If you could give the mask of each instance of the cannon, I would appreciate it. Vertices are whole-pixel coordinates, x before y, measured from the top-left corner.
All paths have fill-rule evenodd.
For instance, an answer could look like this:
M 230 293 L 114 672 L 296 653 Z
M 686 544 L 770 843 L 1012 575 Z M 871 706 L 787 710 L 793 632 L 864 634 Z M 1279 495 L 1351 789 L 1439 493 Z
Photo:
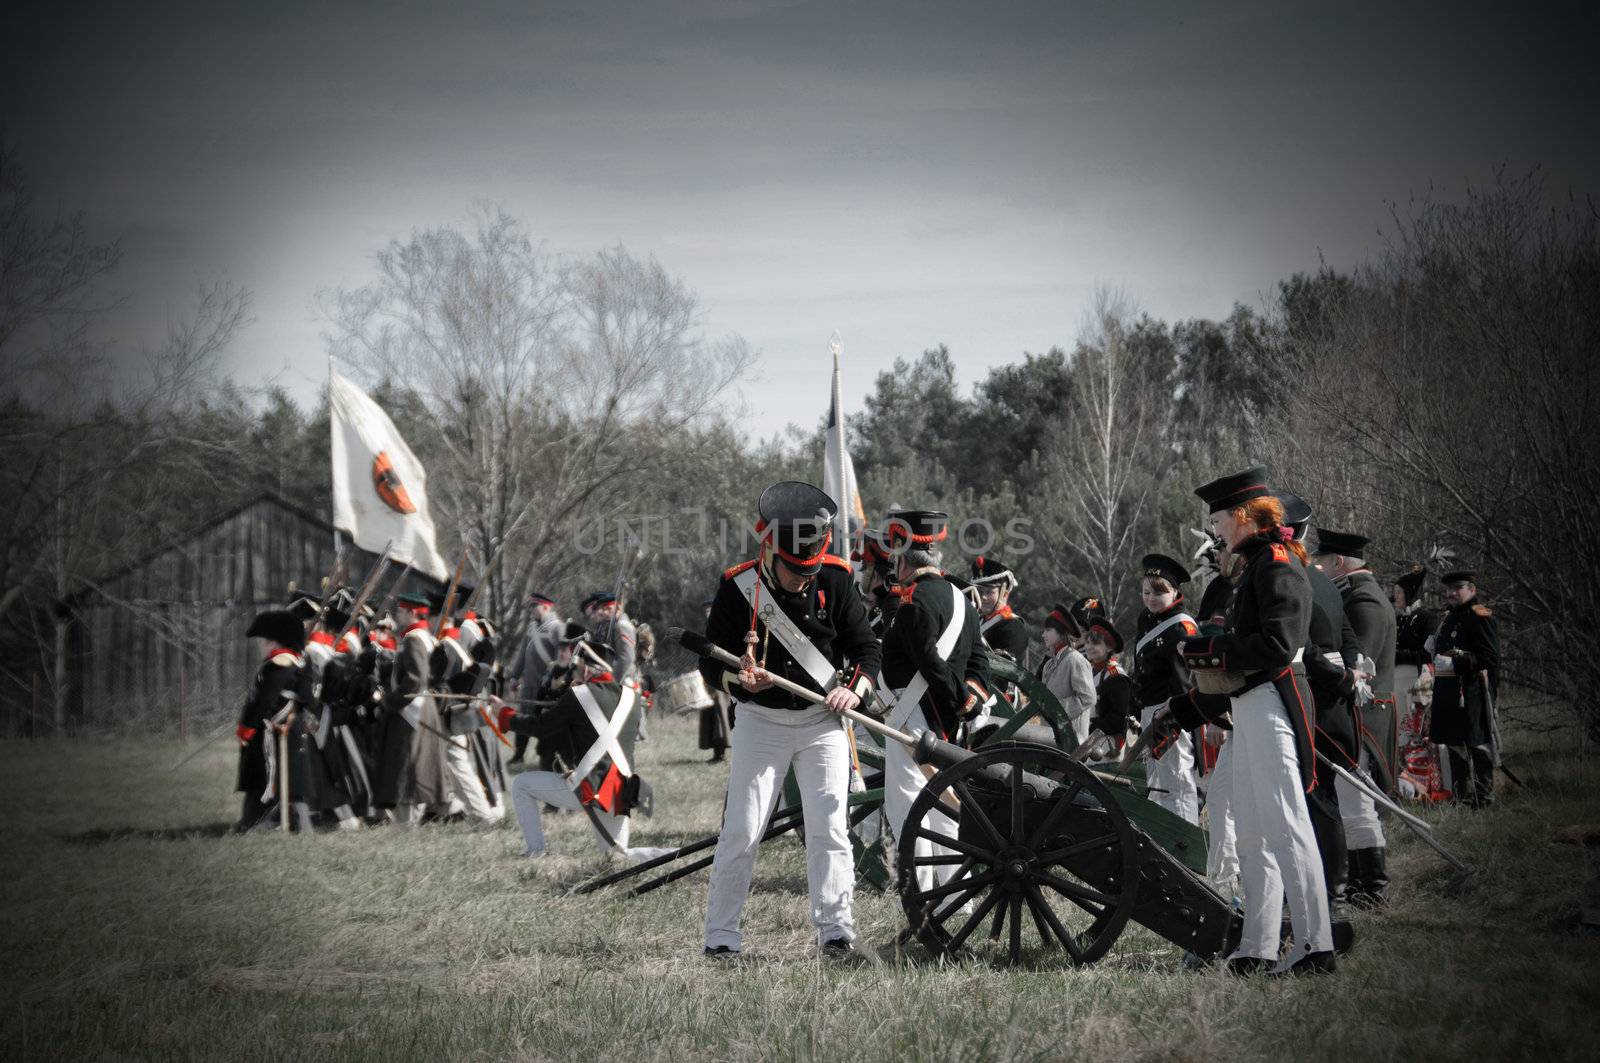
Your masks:
M 910 933 L 934 955 L 975 955 L 1015 964 L 1032 952 L 1062 950 L 1073 965 L 1090 964 L 1106 955 L 1130 920 L 1205 960 L 1227 955 L 1239 940 L 1243 919 L 1204 879 L 1204 834 L 1142 796 L 1129 781 L 1080 763 L 1056 744 L 1018 739 L 1057 736 L 1059 729 L 1025 731 L 1022 718 L 1008 721 L 983 746 L 971 751 L 926 733 L 906 734 L 860 712 L 844 714 L 885 740 L 906 744 L 917 762 L 934 768 L 897 838 L 898 888 Z M 714 847 L 715 835 L 651 861 L 578 885 L 574 893 L 589 893 Z M 649 891 L 710 864 L 709 854 L 632 888 L 635 894 Z M 690 650 L 737 666 L 737 659 L 691 631 L 677 636 Z M 877 808 L 882 790 L 852 796 L 850 819 L 854 826 Z M 799 808 L 778 811 L 763 841 L 797 827 Z M 919 885 L 918 868 L 934 868 L 933 886 Z M 783 684 L 803 697 L 819 698 L 805 687 Z M 916 852 L 919 840 L 934 846 L 932 856 Z

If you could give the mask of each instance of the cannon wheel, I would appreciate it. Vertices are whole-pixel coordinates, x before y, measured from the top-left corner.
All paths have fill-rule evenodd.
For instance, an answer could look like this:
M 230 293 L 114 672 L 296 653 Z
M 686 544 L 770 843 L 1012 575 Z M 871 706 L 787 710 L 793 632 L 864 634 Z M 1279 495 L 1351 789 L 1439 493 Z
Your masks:
M 969 948 L 978 928 L 988 919 L 987 939 L 997 948 L 1002 934 L 1009 931 L 1005 951 L 1010 964 L 1021 962 L 1025 939 L 1035 937 L 1046 949 L 1063 948 L 1075 966 L 1099 960 L 1116 940 L 1133 912 L 1138 886 L 1134 829 L 1105 785 L 1060 750 L 1036 744 L 1008 743 L 985 748 L 931 777 L 912 806 L 897 850 L 903 908 L 916 937 L 935 955 L 956 955 Z M 1060 786 L 1043 817 L 1022 815 L 1028 799 L 1024 772 L 1056 780 Z M 1104 817 L 1084 838 L 1060 829 L 1066 812 L 1084 794 Z M 1092 886 L 1063 865 L 1070 857 L 1096 854 L 1113 869 L 1100 886 Z M 959 802 L 962 818 L 972 817 L 962 838 L 953 838 L 929 817 Z M 957 868 L 944 884 L 923 892 L 912 869 L 929 866 Z M 1009 800 L 1012 813 L 1001 821 L 1009 828 L 1002 831 L 977 802 L 981 793 L 993 801 Z M 995 783 L 980 773 L 994 765 L 1011 766 L 1009 794 L 997 792 Z M 918 857 L 915 847 L 921 838 L 954 852 Z

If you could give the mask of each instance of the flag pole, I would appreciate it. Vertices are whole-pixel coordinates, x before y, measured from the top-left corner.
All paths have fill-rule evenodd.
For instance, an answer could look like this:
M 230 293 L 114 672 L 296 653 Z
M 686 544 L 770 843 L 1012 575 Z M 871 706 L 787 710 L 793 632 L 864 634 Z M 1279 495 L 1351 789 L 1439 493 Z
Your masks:
M 342 546 L 340 530 L 334 522 L 332 495 L 330 493 L 330 524 L 333 528 L 333 544 L 336 557 Z M 327 381 L 327 399 L 331 408 L 334 370 L 333 356 L 330 350 L 327 357 L 328 376 Z M 333 420 L 330 407 L 330 438 L 329 442 L 330 450 L 330 466 L 332 462 L 332 448 Z

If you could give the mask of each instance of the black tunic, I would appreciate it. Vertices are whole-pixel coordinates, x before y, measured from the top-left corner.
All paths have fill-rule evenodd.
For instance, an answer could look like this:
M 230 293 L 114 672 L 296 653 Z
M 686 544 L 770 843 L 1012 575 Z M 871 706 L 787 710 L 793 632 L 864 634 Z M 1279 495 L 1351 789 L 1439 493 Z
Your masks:
M 1193 689 L 1167 703 L 1181 727 L 1191 731 L 1205 722 L 1217 722 L 1232 709 L 1233 697 L 1269 681 L 1277 690 L 1295 734 L 1298 766 L 1303 785 L 1310 791 L 1316 780 L 1311 697 L 1307 689 L 1304 668 L 1293 660 L 1306 646 L 1311 622 L 1312 596 L 1305 567 L 1278 538 L 1275 531 L 1264 531 L 1245 540 L 1236 551 L 1246 562 L 1239 576 L 1223 634 L 1184 639 L 1180 651 L 1191 670 L 1197 667 L 1221 668 L 1244 675 L 1246 685 L 1234 695 L 1205 695 Z
M 868 624 L 866 608 L 849 563 L 827 554 L 816 579 L 807 590 L 795 595 L 776 589 L 776 580 L 764 572 L 760 578 L 760 609 L 775 605 L 844 677 L 843 683 L 864 700 L 870 695 L 882 660 L 881 649 Z M 745 635 L 751 630 L 752 606 L 734 581 L 737 576 L 758 563 L 753 560 L 725 571 L 706 621 L 706 638 L 728 652 L 741 657 L 747 650 Z M 814 703 L 774 686 L 753 694 L 738 683 L 737 672 L 708 657 L 699 666 L 711 690 L 720 690 L 741 701 L 772 708 L 798 711 L 814 707 Z M 766 624 L 757 619 L 755 653 L 759 661 L 765 651 L 765 668 L 770 673 L 820 693 L 822 689 L 775 636 L 768 637 Z
M 263 743 L 269 739 L 268 722 L 284 707 L 286 695 L 295 687 L 299 677 L 302 660 L 299 655 L 289 651 L 281 651 L 267 658 L 259 668 L 238 719 L 238 734 L 243 740 L 240 748 L 235 790 L 259 797 L 266 789 L 268 782 Z
M 1189 687 L 1189 677 L 1177 650 L 1181 640 L 1197 636 L 1200 631 L 1191 618 L 1171 624 L 1140 649 L 1135 641 L 1133 678 L 1136 686 L 1139 707 L 1161 704 L 1183 693 Z M 1137 622 L 1138 639 L 1142 640 L 1146 634 L 1175 616 L 1186 612 L 1184 600 L 1180 597 L 1169 609 L 1157 615 L 1142 609 Z
M 941 575 L 929 572 L 916 577 L 908 597 L 894 615 L 894 620 L 884 638 L 882 653 L 883 683 L 891 689 L 901 690 L 920 672 L 929 684 L 920 704 L 927 721 L 947 736 L 954 734 L 969 707 L 970 698 L 986 698 L 990 685 L 987 654 L 983 647 L 977 612 L 965 598 L 951 595 L 951 583 Z M 951 653 L 941 657 L 937 651 L 937 641 L 955 615 L 954 608 L 965 609 L 963 625 Z
M 1414 609 L 1397 613 L 1395 661 L 1396 665 L 1408 665 L 1421 669 L 1431 663 L 1432 655 L 1426 647 L 1426 640 L 1438 630 L 1440 619 L 1437 614 L 1422 605 Z
M 568 687 L 554 704 L 537 715 L 519 714 L 510 720 L 510 728 L 516 733 L 529 735 L 537 739 L 541 750 L 548 750 L 559 757 L 569 771 L 577 768 L 599 736 L 572 687 Z M 587 775 L 588 790 L 579 794 L 587 801 L 591 798 L 607 812 L 619 810 L 616 795 L 621 775 L 620 769 L 608 754 L 601 757 Z M 622 688 L 608 672 L 583 685 L 607 719 L 612 718 L 620 701 Z M 617 736 L 617 743 L 632 765 L 637 727 L 625 725 Z M 637 714 L 643 707 L 637 701 L 630 712 Z
M 1305 653 L 1305 669 L 1315 703 L 1317 731 L 1325 740 L 1318 747 L 1350 769 L 1356 768 L 1359 751 L 1353 707 L 1354 678 L 1350 671 L 1357 662 L 1362 647 L 1346 615 L 1342 596 L 1336 584 L 1320 569 L 1310 565 L 1306 569 L 1313 600 L 1312 613 Z M 1337 656 L 1339 663 L 1328 659 L 1328 654 Z
M 991 649 L 1005 653 L 1018 663 L 1024 662 L 1029 642 L 1029 634 L 1026 623 L 1005 607 L 1002 614 L 983 634 L 983 638 Z
M 1451 657 L 1455 675 L 1435 674 L 1430 735 L 1434 742 L 1449 745 L 1485 746 L 1492 742 L 1491 699 L 1498 682 L 1500 651 L 1497 621 L 1490 610 L 1475 600 L 1448 610 L 1437 632 L 1435 655 Z M 1488 687 L 1484 682 L 1484 672 L 1488 677 Z

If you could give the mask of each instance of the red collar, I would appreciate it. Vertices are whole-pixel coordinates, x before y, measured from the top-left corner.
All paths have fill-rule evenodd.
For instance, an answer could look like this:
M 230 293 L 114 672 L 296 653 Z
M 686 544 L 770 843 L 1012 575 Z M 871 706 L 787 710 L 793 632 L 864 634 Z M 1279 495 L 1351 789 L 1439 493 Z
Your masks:
M 419 620 L 407 626 L 402 632 L 402 636 L 407 635 L 413 631 L 421 629 L 426 630 L 429 623 L 425 620 Z
M 468 610 L 464 612 L 463 617 L 462 616 L 463 621 L 470 620 L 474 620 L 478 619 L 478 614 L 472 610 Z
M 274 649 L 268 649 L 265 656 L 267 661 L 282 664 L 292 663 L 298 664 L 302 661 L 299 653 L 285 647 L 279 647 Z M 279 656 L 288 657 L 290 661 L 277 661 Z
M 986 615 L 983 619 L 987 620 L 992 618 L 998 616 L 1004 619 L 1010 619 L 1014 618 L 1014 613 L 1008 604 L 1002 604 L 999 608 L 992 613 Z
M 459 639 L 460 629 L 452 626 L 444 629 L 440 635 L 440 639 Z
M 322 630 L 317 630 L 310 635 L 309 640 L 311 642 L 331 647 L 334 642 L 334 638 L 329 632 Z
M 359 640 L 353 633 L 344 635 L 339 641 L 337 651 L 342 653 L 347 652 L 359 652 L 360 649 Z
M 608 671 L 590 677 L 587 683 L 615 683 L 614 674 Z
M 396 642 L 392 637 L 386 636 L 377 636 L 372 641 L 381 648 L 392 650 L 396 648 Z

